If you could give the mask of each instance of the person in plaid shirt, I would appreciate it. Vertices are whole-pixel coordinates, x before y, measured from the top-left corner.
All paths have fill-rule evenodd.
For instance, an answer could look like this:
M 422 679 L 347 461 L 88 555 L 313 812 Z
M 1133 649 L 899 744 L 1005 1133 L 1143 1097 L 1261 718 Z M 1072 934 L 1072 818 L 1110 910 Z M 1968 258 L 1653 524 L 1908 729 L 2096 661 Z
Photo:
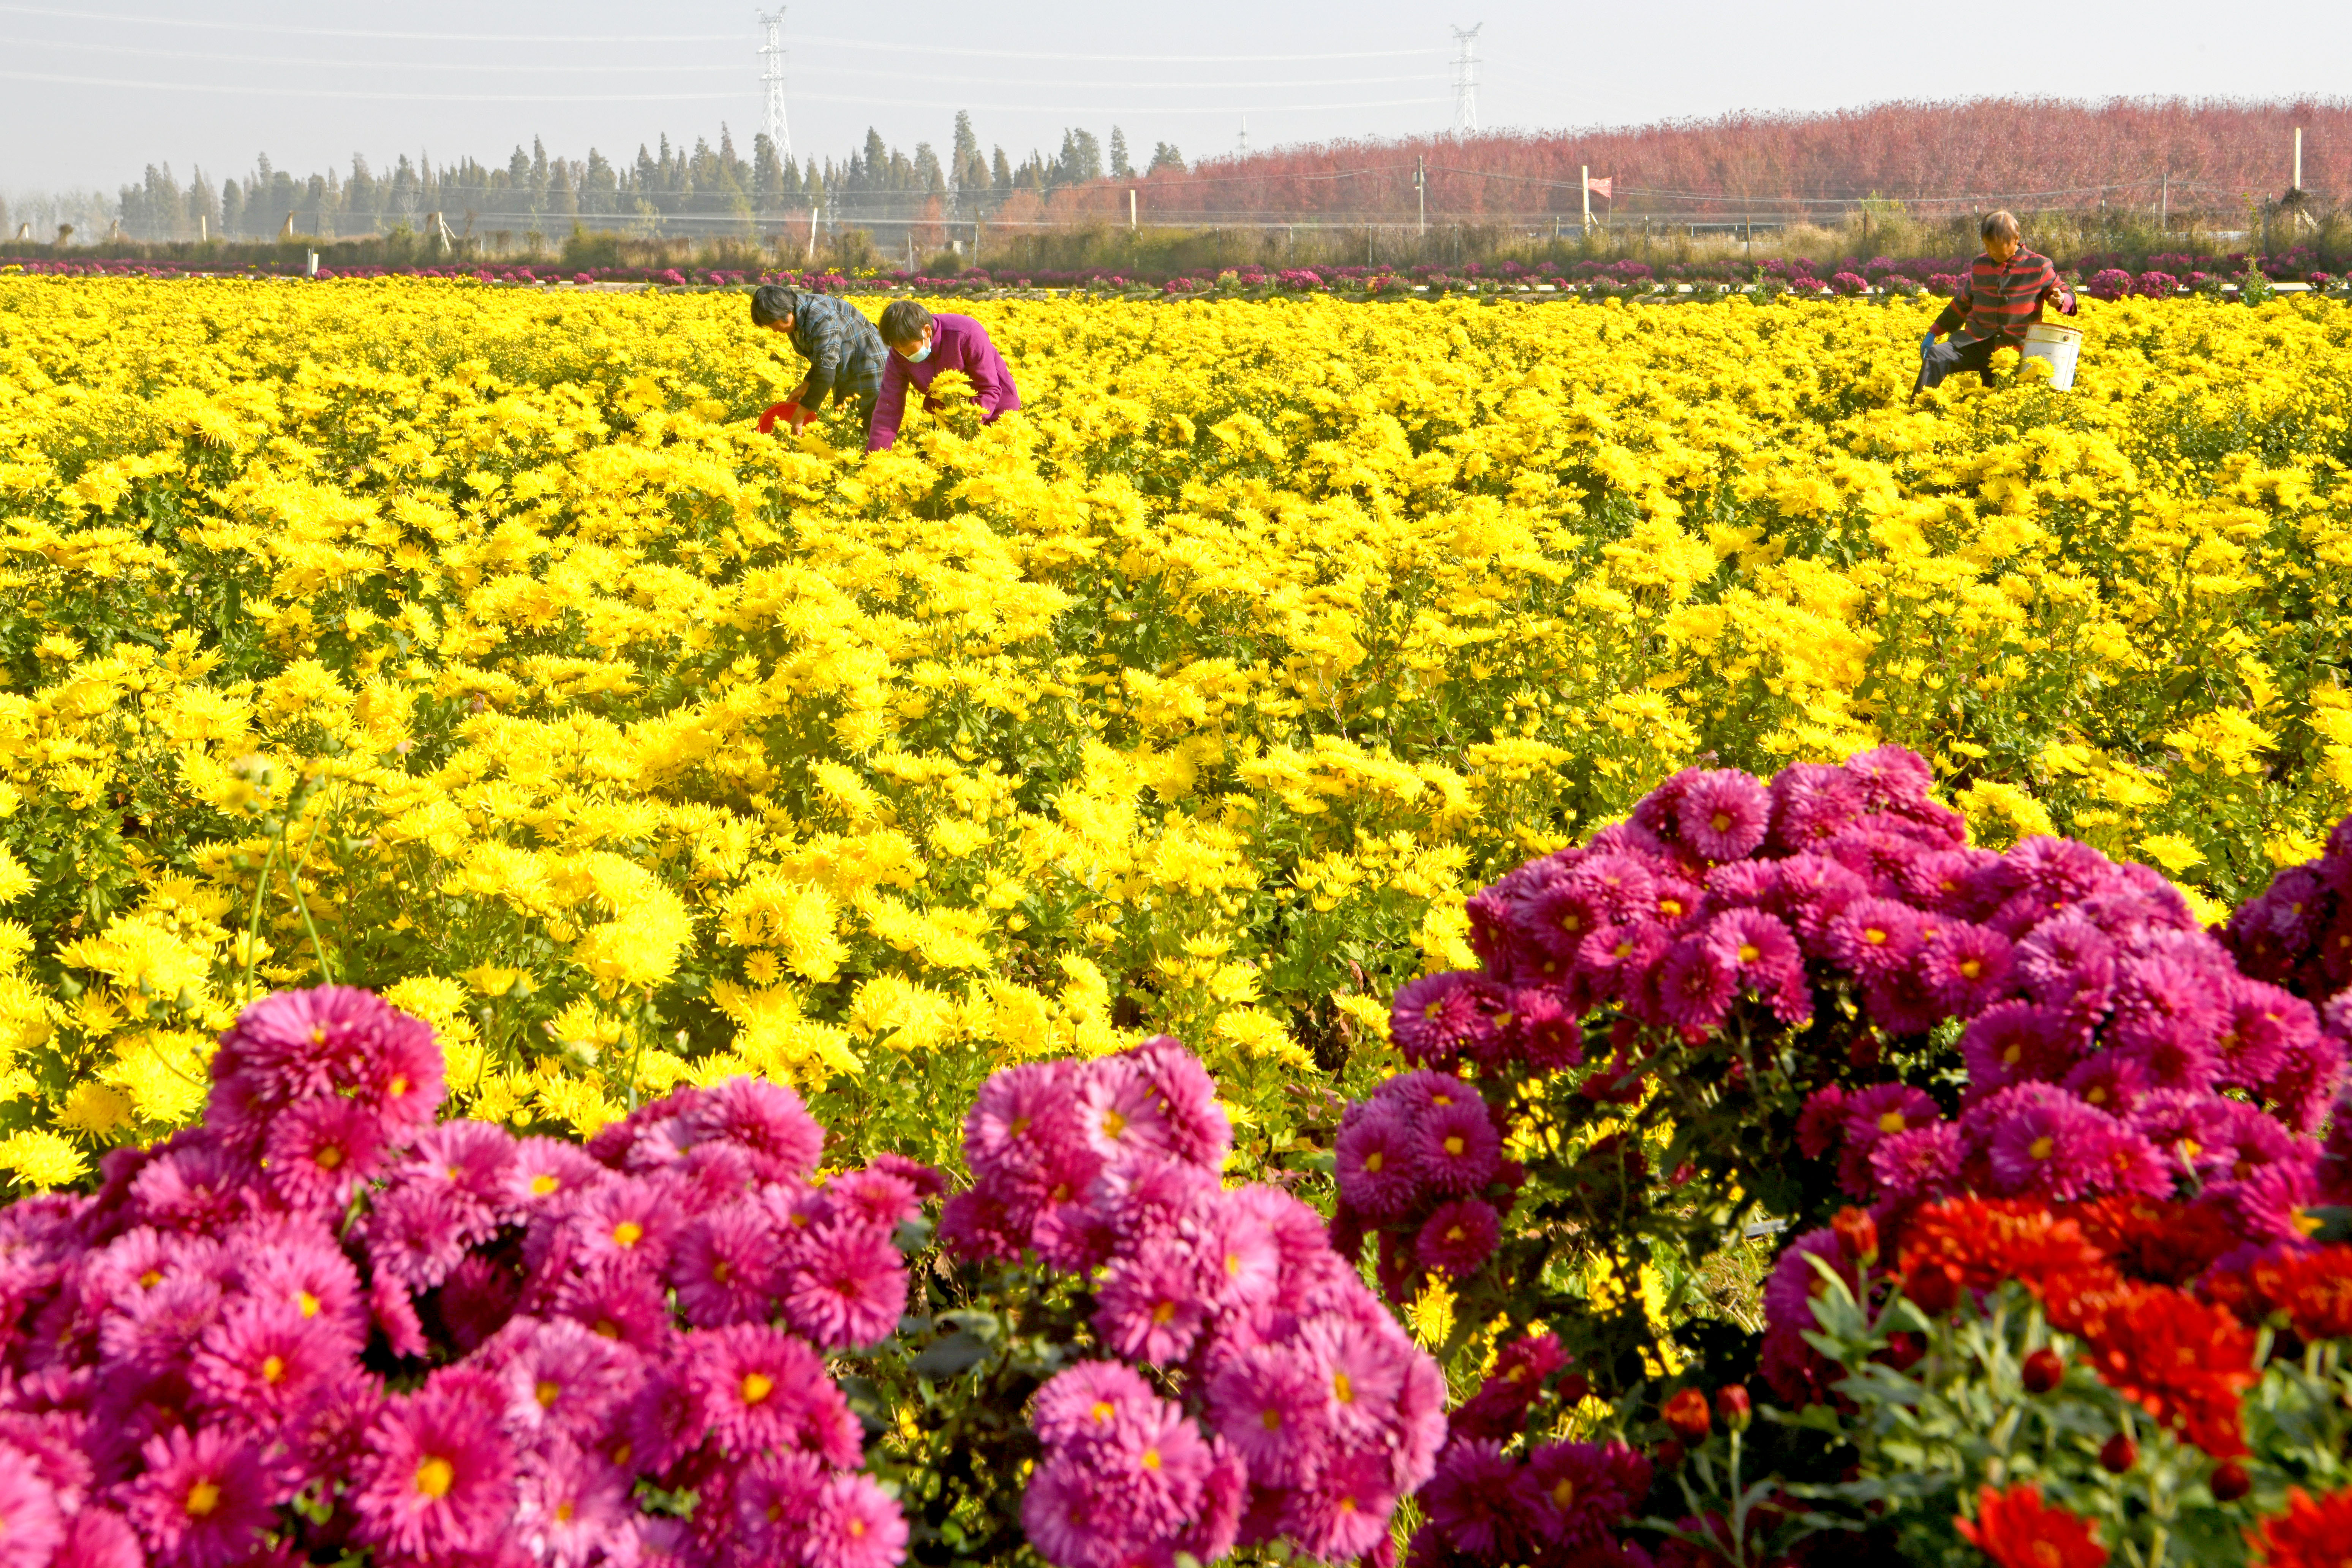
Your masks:
M 2022 247 L 2018 220 L 2006 210 L 1990 214 L 1979 226 L 1986 252 L 1974 262 L 1964 286 L 1937 315 L 1921 343 L 1921 366 L 1914 392 L 1935 386 L 1955 371 L 1973 370 L 1982 380 L 1995 348 L 2022 346 L 2024 327 L 2041 320 L 2042 300 L 2054 297 L 2063 314 L 2074 314 L 2077 302 L 2048 258 Z M 1949 334 L 1945 344 L 1936 343 L 1937 334 Z
M 809 363 L 808 374 L 788 400 L 764 412 L 760 427 L 764 434 L 782 416 L 796 433 L 819 409 L 829 393 L 836 404 L 857 399 L 861 430 L 870 426 L 882 380 L 887 353 L 875 324 L 845 300 L 823 294 L 801 293 L 782 286 L 766 285 L 753 290 L 751 311 L 754 325 L 784 334 Z

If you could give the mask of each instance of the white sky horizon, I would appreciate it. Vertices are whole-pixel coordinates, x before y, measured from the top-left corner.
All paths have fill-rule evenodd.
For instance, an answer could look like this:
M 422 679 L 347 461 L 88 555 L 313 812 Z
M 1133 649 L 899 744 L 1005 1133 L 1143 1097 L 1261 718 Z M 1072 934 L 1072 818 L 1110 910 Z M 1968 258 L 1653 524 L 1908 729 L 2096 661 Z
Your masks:
M 1644 9 L 1460 0 L 1451 14 L 1384 1 L 1268 10 L 1219 0 L 1188 8 L 1175 28 L 1164 12 L 1048 0 L 993 10 L 910 0 L 886 17 L 803 5 L 786 11 L 790 143 L 797 157 L 845 158 L 873 127 L 903 152 L 927 141 L 945 155 L 957 108 L 969 108 L 983 150 L 1054 154 L 1066 126 L 1124 131 L 1139 167 L 1163 139 L 1194 160 L 1234 151 L 1245 116 L 1253 146 L 1424 133 L 1454 124 L 1453 26 L 1477 24 L 1479 124 L 1486 130 L 1595 129 L 1748 111 L 1820 111 L 1894 100 L 1996 96 L 2334 98 L 2352 59 L 2352 5 L 2298 13 L 2289 50 L 2275 29 L 2214 26 L 2210 7 L 2173 0 L 2073 7 L 2009 51 L 1953 46 L 1954 13 L 1939 7 L 1876 8 L 1847 17 L 1817 9 L 1782 23 L 1726 0 L 1682 0 L 1667 20 Z M 716 142 L 723 121 L 746 155 L 763 118 L 755 8 L 711 0 L 677 0 L 657 11 L 613 0 L 510 0 L 487 5 L 419 0 L 400 8 L 264 0 L 191 0 L 167 14 L 149 1 L 0 3 L 0 193 L 111 192 L 167 162 L 177 182 L 250 173 L 259 153 L 297 174 L 349 168 L 354 152 L 384 173 L 400 154 L 498 163 L 539 135 L 551 155 L 632 161 L 640 143 Z

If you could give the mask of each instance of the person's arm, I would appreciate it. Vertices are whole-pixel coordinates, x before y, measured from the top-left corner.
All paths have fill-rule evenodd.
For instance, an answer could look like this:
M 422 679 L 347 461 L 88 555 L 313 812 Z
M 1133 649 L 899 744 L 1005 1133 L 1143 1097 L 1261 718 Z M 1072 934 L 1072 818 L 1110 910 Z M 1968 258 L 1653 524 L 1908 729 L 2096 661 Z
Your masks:
M 867 448 L 868 452 L 892 449 L 898 431 L 903 422 L 908 375 L 899 356 L 886 350 L 882 377 L 870 427 Z
M 1958 287 L 1934 320 L 1929 329 L 1929 337 L 1950 334 L 1965 323 L 1970 310 L 1973 281 L 1973 267 L 1970 271 L 1958 280 Z
M 2061 312 L 2067 315 L 2076 314 L 2077 303 L 2074 292 L 2058 275 L 2053 262 L 2045 258 L 2043 267 L 2046 283 L 2041 298 L 2047 299 L 2053 297 L 2057 300 Z

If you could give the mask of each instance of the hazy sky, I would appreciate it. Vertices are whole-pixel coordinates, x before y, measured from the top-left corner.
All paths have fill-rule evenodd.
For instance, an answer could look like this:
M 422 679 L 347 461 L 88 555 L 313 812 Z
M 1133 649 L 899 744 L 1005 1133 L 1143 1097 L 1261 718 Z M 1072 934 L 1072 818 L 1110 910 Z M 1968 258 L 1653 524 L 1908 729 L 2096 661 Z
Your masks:
M 1480 23 L 1477 110 L 1485 127 L 1555 128 L 1764 109 L 1824 109 L 1886 100 L 2021 92 L 2074 96 L 2343 93 L 2352 69 L 2352 4 L 2298 7 L 2255 22 L 2186 0 L 2057 5 L 2012 48 L 1992 46 L 1964 9 L 1944 5 L 1776 5 L 1682 0 L 1657 5 L 1454 0 L 1452 11 L 1389 1 L 1274 7 L 1214 0 L 1173 7 L 1052 0 L 995 5 L 904 0 L 888 7 L 794 5 L 787 15 L 792 145 L 797 155 L 844 156 L 873 124 L 902 149 L 927 139 L 944 152 L 957 108 L 970 107 L 983 147 L 1055 150 L 1066 125 L 1124 130 L 1139 162 L 1162 139 L 1194 157 L 1234 150 L 1244 117 L 1253 145 L 1436 130 L 1452 124 L 1452 27 Z M 105 0 L 100 5 L 0 4 L 0 190 L 110 189 L 168 160 L 178 180 L 250 170 L 257 153 L 302 174 L 363 153 L 381 170 L 401 151 L 497 162 L 538 133 L 554 153 L 627 158 L 665 132 L 684 143 L 730 122 L 744 152 L 762 121 L 754 7 L 701 0 L 320 5 L 280 0 L 185 0 L 168 13 L 151 0 Z

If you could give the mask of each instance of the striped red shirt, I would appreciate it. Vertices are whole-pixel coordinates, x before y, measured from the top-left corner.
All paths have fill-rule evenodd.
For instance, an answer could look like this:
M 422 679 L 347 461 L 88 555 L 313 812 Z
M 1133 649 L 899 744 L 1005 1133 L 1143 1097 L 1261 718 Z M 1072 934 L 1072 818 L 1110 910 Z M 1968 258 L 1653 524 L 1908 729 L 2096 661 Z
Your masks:
M 2042 300 L 2055 296 L 2062 313 L 2075 314 L 2076 301 L 2048 258 L 2021 247 L 2006 263 L 1997 262 L 1989 255 L 1980 255 L 1973 264 L 1963 289 L 1946 306 L 1934 323 L 1934 331 L 1949 334 L 1955 345 L 1989 340 L 2011 346 L 2021 345 L 2024 327 L 2041 320 Z

